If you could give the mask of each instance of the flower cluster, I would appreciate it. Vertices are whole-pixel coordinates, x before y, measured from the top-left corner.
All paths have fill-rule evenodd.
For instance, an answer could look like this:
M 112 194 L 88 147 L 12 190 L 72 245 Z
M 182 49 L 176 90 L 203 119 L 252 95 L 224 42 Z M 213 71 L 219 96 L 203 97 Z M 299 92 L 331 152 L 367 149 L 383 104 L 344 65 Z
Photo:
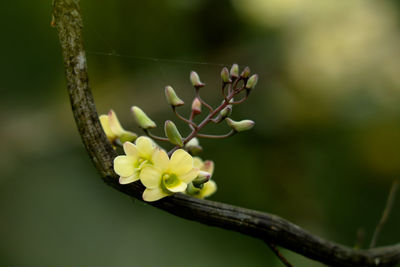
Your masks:
M 120 176 L 119 181 L 122 184 L 127 184 L 140 180 L 146 188 L 143 194 L 144 201 L 154 201 L 178 192 L 186 192 L 189 185 L 193 185 L 193 181 L 198 177 L 201 172 L 212 171 L 209 167 L 198 158 L 193 158 L 189 153 L 182 149 L 175 150 L 170 158 L 164 150 L 160 148 L 148 137 L 141 136 L 137 139 L 135 144 L 126 141 L 123 146 L 125 155 L 117 156 L 114 160 L 114 170 Z M 206 182 L 203 187 L 193 196 L 204 197 L 211 195 L 215 190 L 215 182 L 212 186 L 213 190 L 208 189 L 211 182 Z M 211 173 L 206 173 L 206 176 L 211 176 Z
M 190 74 L 190 80 L 195 90 L 195 95 L 191 105 L 191 113 L 188 119 L 177 112 L 177 108 L 184 105 L 184 101 L 179 97 L 171 86 L 165 86 L 165 94 L 167 102 L 171 107 L 177 118 L 185 122 L 191 128 L 191 133 L 184 138 L 172 120 L 167 120 L 164 125 L 165 137 L 156 136 L 149 131 L 157 127 L 156 123 L 148 117 L 144 111 L 135 105 L 131 109 L 134 119 L 147 136 L 138 137 L 135 133 L 125 130 L 121 125 L 114 111 L 110 111 L 107 115 L 101 115 L 99 119 L 106 136 L 116 149 L 117 145 L 123 147 L 124 155 L 117 156 L 114 160 L 114 170 L 119 176 L 119 184 L 126 184 L 139 181 L 146 187 L 143 193 L 143 200 L 148 201 L 155 201 L 178 192 L 201 198 L 210 197 L 217 189 L 217 184 L 211 179 L 214 169 L 214 161 L 204 160 L 196 156 L 204 150 L 200 145 L 198 138 L 209 138 L 216 139 L 227 138 L 241 132 L 247 131 L 254 127 L 254 122 L 250 120 L 235 121 L 230 118 L 233 106 L 244 102 L 256 85 L 258 78 L 257 74 L 250 75 L 250 70 L 247 66 L 239 75 L 239 68 L 238 64 L 234 64 L 229 71 L 226 67 L 221 70 L 221 79 L 222 83 L 221 90 L 223 101 L 218 107 L 214 108 L 203 100 L 200 95 L 200 89 L 206 85 L 201 82 L 198 74 L 192 70 Z M 229 133 L 222 135 L 211 135 L 199 133 L 203 127 L 210 123 L 218 124 L 224 120 L 231 129 Z M 168 152 L 156 144 L 154 140 L 168 142 L 175 147 Z M 196 122 L 195 118 L 202 113 L 203 105 L 208 113 L 201 122 Z

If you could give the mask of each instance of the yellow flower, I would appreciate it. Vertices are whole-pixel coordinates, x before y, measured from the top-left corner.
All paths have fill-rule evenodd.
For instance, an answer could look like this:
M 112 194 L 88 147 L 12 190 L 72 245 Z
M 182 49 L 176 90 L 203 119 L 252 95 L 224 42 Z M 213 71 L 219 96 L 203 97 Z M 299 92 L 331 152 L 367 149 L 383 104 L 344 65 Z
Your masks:
M 209 180 L 209 181 L 203 184 L 202 188 L 198 188 L 192 185 L 188 188 L 187 192 L 188 194 L 198 198 L 204 198 L 209 196 L 215 193 L 217 189 L 217 185 L 216 184 L 213 180 Z M 212 176 L 214 169 L 214 162 L 209 160 L 207 160 L 203 162 L 199 157 L 195 157 L 194 160 L 194 166 L 200 170 L 200 171 L 204 171 L 209 173 L 211 177 Z
M 140 179 L 142 183 L 146 188 L 143 194 L 143 199 L 146 201 L 155 201 L 178 192 L 184 192 L 186 189 L 188 184 L 192 182 L 197 177 L 199 170 L 193 166 L 193 160 L 192 156 L 182 149 L 176 150 L 169 159 L 167 154 L 164 150 L 158 149 L 153 155 L 152 159 L 153 165 L 146 165 L 142 170 L 140 174 Z
M 133 141 L 137 138 L 136 134 L 125 130 L 122 127 L 115 112 L 111 109 L 107 115 L 100 115 L 99 119 L 104 132 L 111 143 L 113 143 L 118 139 L 120 139 L 121 143 L 123 143 L 127 141 Z
M 216 184 L 213 180 L 210 180 L 202 185 L 204 186 L 196 192 L 196 191 L 193 193 L 191 195 L 198 198 L 205 198 L 210 196 L 215 193 L 217 189 L 217 185 Z
M 125 142 L 123 146 L 124 151 L 126 155 L 121 156 L 117 156 L 114 160 L 114 169 L 117 174 L 120 175 L 119 182 L 121 184 L 126 184 L 134 182 L 139 180 L 139 176 L 143 167 L 147 164 L 153 164 L 152 159 L 153 154 L 156 150 L 156 145 L 151 139 L 147 137 L 142 136 L 136 139 L 136 145 L 130 142 Z

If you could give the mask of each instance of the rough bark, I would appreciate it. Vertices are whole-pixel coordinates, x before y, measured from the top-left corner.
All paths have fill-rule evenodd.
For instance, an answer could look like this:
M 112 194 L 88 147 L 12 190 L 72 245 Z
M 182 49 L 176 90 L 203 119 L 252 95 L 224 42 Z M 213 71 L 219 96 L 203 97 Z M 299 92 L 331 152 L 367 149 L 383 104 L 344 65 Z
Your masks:
M 393 266 L 400 262 L 400 243 L 392 246 L 363 250 L 357 250 L 323 239 L 312 234 L 298 226 L 286 220 L 275 215 L 216 202 L 198 199 L 182 194 L 176 194 L 150 204 L 153 206 L 183 218 L 199 222 L 204 224 L 234 231 L 260 239 L 266 242 L 278 245 L 307 257 L 331 266 Z M 57 29 L 63 55 L 67 85 L 74 117 L 80 134 L 85 147 L 96 168 L 105 182 L 117 190 L 140 200 L 144 188 L 139 182 L 128 185 L 120 185 L 112 167 L 112 161 L 116 154 L 101 128 L 91 91 L 89 85 L 86 59 L 82 36 L 82 21 L 78 0 L 55 0 L 53 4 L 53 13 L 54 19 L 53 24 Z

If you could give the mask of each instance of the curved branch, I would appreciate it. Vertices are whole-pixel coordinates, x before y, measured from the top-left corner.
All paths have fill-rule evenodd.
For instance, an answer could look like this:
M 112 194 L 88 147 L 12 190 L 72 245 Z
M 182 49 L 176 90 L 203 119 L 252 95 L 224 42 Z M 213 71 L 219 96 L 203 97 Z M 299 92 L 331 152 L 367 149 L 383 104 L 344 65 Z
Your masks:
M 176 194 L 156 202 L 149 204 L 180 217 L 199 222 L 208 225 L 239 232 L 283 247 L 310 258 L 332 266 L 393 266 L 400 261 L 400 244 L 391 246 L 364 250 L 356 250 L 319 238 L 296 225 L 275 215 L 211 201 L 198 199 L 182 194 Z M 58 31 L 64 60 L 67 83 L 72 109 L 79 132 L 86 149 L 96 168 L 105 182 L 117 190 L 141 200 L 142 193 L 144 188 L 139 182 L 128 185 L 120 185 L 112 167 L 112 162 L 116 154 L 101 128 L 91 92 L 89 87 L 85 51 L 83 46 L 81 29 L 82 25 L 78 0 L 55 0 L 53 4 L 54 24 Z

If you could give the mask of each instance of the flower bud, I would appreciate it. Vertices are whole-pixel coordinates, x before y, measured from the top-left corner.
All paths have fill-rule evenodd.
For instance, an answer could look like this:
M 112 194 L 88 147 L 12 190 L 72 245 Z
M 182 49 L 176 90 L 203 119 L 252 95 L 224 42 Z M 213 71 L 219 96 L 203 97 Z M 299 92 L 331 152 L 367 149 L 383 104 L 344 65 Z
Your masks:
M 250 69 L 249 67 L 245 67 L 240 76 L 243 78 L 247 78 L 249 77 L 251 72 L 250 73 Z
M 197 97 L 193 100 L 192 105 L 192 111 L 193 111 L 195 115 L 197 115 L 201 113 L 201 109 L 202 105 L 199 99 Z
M 210 173 L 210 175 L 212 175 L 214 171 L 214 162 L 210 160 L 206 160 L 205 162 L 204 160 L 204 164 L 202 168 L 200 169 L 203 171 Z
M 228 83 L 232 82 L 229 75 L 229 70 L 225 67 L 224 67 L 221 72 L 221 78 L 224 83 Z
M 112 110 L 110 110 L 108 114 L 109 124 L 111 131 L 117 136 L 119 136 L 125 132 L 125 131 L 122 127 L 117 117 L 116 113 Z
M 99 118 L 102 127 L 109 141 L 113 144 L 118 141 L 121 145 L 125 142 L 128 141 L 134 141 L 137 137 L 138 136 L 134 133 L 123 129 L 120 123 L 116 114 L 113 110 L 110 110 L 108 114 L 106 115 L 101 115 Z
M 122 145 L 123 144 L 126 142 L 132 142 L 136 140 L 138 136 L 136 136 L 138 135 L 132 132 L 127 131 L 123 133 L 118 139 Z
M 166 86 L 165 89 L 165 93 L 168 104 L 175 107 L 184 105 L 184 101 L 181 100 L 176 94 L 174 90 L 171 86 Z
M 193 180 L 193 185 L 198 188 L 203 184 L 209 181 L 211 177 L 211 174 L 207 172 L 203 171 L 199 171 L 199 173 L 197 177 Z
M 230 116 L 232 112 L 232 105 L 228 105 L 223 109 L 222 109 L 220 113 L 221 119 L 223 119 Z
M 235 121 L 229 118 L 226 118 L 225 120 L 230 127 L 235 131 L 237 132 L 241 132 L 249 130 L 253 128 L 255 124 L 255 122 L 251 120 L 249 120 Z
M 247 89 L 253 89 L 257 83 L 258 79 L 258 76 L 259 75 L 255 74 L 251 76 L 248 80 L 245 87 Z
M 196 155 L 200 154 L 203 150 L 203 148 L 201 147 L 197 138 L 193 138 L 187 143 L 186 143 L 185 147 L 187 151 L 191 153 L 192 155 Z
M 193 86 L 197 87 L 201 87 L 205 86 L 205 84 L 201 82 L 198 74 L 194 71 L 193 70 L 190 74 L 190 79 Z
M 191 184 L 188 184 L 186 191 L 186 193 L 193 196 L 194 195 L 196 195 L 200 193 L 201 189 L 194 186 L 193 183 L 189 183 Z
M 233 64 L 230 70 L 230 76 L 233 78 L 238 78 L 239 74 L 239 68 L 238 64 Z
M 175 145 L 177 145 L 181 147 L 183 146 L 183 142 L 182 137 L 178 130 L 176 126 L 172 121 L 168 120 L 165 122 L 164 131 L 165 129 L 165 134 L 168 138 L 171 143 Z
M 135 106 L 134 105 L 131 109 L 133 115 L 136 121 L 140 127 L 144 129 L 148 129 L 155 128 L 156 126 L 155 122 L 150 119 L 139 107 Z

